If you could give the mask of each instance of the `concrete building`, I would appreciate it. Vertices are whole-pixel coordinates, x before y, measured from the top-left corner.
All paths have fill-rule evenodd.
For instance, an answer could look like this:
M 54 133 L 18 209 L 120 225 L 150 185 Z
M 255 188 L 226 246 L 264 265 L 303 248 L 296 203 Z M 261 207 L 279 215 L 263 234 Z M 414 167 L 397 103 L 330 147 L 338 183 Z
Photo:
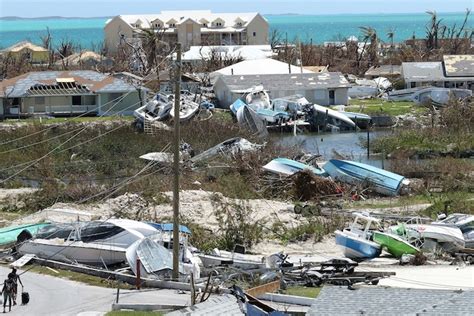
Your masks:
M 32 72 L 0 82 L 0 116 L 7 117 L 22 117 L 41 114 L 46 115 L 74 115 L 84 113 L 100 115 L 109 115 L 118 114 L 129 115 L 140 106 L 140 99 L 144 100 L 145 94 L 145 89 L 140 89 L 122 80 L 93 71 L 45 71 L 41 72 Z
M 221 107 L 227 107 L 240 97 L 246 91 L 252 87 L 262 85 L 268 92 L 271 98 L 279 98 L 296 94 L 303 95 L 310 102 L 325 106 L 330 105 L 347 105 L 348 101 L 348 90 L 351 86 L 342 74 L 338 72 L 328 72 L 326 73 L 269 74 L 261 75 L 233 75 L 229 76 L 225 75 L 218 77 L 214 85 L 214 91 Z
M 50 52 L 46 48 L 39 46 L 27 41 L 22 41 L 11 46 L 1 51 L 2 55 L 9 55 L 18 60 L 19 59 L 24 58 L 33 64 L 47 64 L 49 61 Z
M 438 87 L 453 88 L 460 88 L 474 90 L 474 55 L 445 55 L 443 58 L 443 62 L 410 62 L 402 63 L 402 74 L 406 88 L 412 88 L 429 85 Z
M 139 38 L 143 29 L 151 29 L 160 34 L 165 42 L 172 44 L 180 42 L 186 50 L 190 46 L 226 45 L 263 45 L 268 44 L 269 25 L 266 19 L 258 13 L 212 13 L 209 9 L 200 11 L 163 11 L 159 14 L 137 15 L 119 15 L 107 21 L 104 29 L 106 45 L 110 53 L 115 53 L 121 41 L 133 38 Z
M 182 55 L 182 59 L 183 63 L 198 64 L 204 60 L 208 60 L 214 57 L 220 58 L 224 60 L 227 59 L 235 59 L 240 58 L 244 60 L 250 60 L 271 58 L 274 54 L 270 45 L 227 45 L 223 46 L 191 46 L 188 51 L 184 52 Z

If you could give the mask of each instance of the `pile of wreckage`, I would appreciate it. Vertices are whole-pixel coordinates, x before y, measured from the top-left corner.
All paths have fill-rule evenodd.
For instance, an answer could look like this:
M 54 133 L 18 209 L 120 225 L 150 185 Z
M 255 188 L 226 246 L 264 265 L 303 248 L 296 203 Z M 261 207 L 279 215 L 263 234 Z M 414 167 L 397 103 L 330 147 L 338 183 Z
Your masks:
M 155 95 L 143 106 L 134 111 L 135 123 L 138 128 L 143 129 L 146 124 L 152 124 L 174 118 L 175 95 L 171 93 L 160 92 Z M 214 109 L 214 104 L 209 101 L 209 98 L 205 92 L 197 93 L 193 93 L 187 90 L 180 90 L 180 122 L 188 121 L 198 114 L 200 110 L 209 110 Z

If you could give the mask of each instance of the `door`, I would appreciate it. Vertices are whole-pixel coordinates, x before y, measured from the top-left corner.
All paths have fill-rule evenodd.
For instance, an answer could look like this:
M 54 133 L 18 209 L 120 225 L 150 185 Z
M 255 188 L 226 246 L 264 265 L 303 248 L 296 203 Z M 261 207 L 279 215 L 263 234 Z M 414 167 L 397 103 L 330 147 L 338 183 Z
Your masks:
M 329 105 L 335 105 L 335 90 L 329 90 Z

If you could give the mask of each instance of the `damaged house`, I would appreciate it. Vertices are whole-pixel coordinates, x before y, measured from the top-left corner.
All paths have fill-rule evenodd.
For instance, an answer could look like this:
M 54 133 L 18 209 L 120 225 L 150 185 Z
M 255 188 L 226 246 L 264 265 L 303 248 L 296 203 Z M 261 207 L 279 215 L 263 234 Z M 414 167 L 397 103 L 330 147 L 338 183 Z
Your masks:
M 111 115 L 115 114 L 130 115 L 138 108 L 145 97 L 145 88 L 132 85 L 120 79 L 93 71 L 45 71 L 41 72 L 31 72 L 0 82 L 0 117 L 23 117 L 37 115 L 67 116 L 87 113 L 89 115 Z
M 214 91 L 221 107 L 228 107 L 244 93 L 253 87 L 262 85 L 272 99 L 298 94 L 303 96 L 310 102 L 325 106 L 332 105 L 348 105 L 348 91 L 351 85 L 340 72 L 327 72 L 325 73 L 297 73 L 254 75 L 222 75 L 217 78 L 214 84 Z

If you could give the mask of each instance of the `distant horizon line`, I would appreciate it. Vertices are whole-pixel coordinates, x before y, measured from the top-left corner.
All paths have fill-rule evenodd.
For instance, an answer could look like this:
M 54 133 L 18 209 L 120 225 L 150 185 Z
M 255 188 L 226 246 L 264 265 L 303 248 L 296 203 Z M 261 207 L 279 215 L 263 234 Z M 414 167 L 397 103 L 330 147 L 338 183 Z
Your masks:
M 430 10 L 428 8 L 426 11 L 410 12 L 393 12 L 389 13 L 383 12 L 377 12 L 343 13 L 279 13 L 260 13 L 264 16 L 320 16 L 343 15 L 397 15 L 404 14 L 408 15 L 413 14 L 423 14 Z M 119 15 L 114 15 L 112 16 L 91 16 L 87 17 L 73 16 L 44 16 L 32 17 L 10 16 L 0 16 L 0 20 L 28 20 L 51 19 L 88 19 L 111 18 Z M 464 13 L 467 11 L 438 11 L 437 14 L 457 14 Z M 143 15 L 141 14 L 118 14 L 121 15 Z M 225 12 L 214 12 L 217 13 L 227 13 Z

